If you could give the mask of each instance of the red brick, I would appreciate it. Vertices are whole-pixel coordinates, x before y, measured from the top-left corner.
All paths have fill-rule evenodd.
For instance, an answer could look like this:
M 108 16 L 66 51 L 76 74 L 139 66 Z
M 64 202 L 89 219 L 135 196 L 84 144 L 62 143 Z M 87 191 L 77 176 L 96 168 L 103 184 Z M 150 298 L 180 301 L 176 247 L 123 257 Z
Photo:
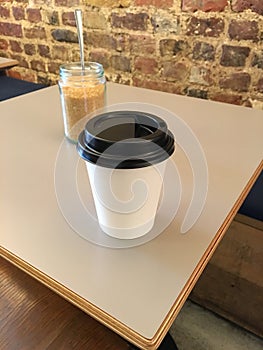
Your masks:
M 57 41 L 63 42 L 74 43 L 78 43 L 78 37 L 76 32 L 66 29 L 54 29 L 56 30 L 52 30 L 51 34 L 53 38 Z
M 261 51 L 254 52 L 252 57 L 251 64 L 252 67 L 256 67 L 262 69 L 263 69 L 263 50 L 259 50 Z
M 28 20 L 29 22 L 36 23 L 41 22 L 42 18 L 41 17 L 41 13 L 39 9 L 35 9 L 29 8 L 26 10 Z
M 110 65 L 110 55 L 108 51 L 104 49 L 98 49 L 90 52 L 90 56 L 89 56 L 91 61 L 94 61 L 99 63 L 103 65 L 104 69 L 107 69 Z
M 28 68 L 29 68 L 28 61 L 23 57 L 19 54 L 20 55 L 13 55 L 13 58 L 17 60 L 19 63 L 19 67 Z
M 60 63 L 52 62 L 48 64 L 48 70 L 49 72 L 57 75 L 57 76 L 59 75 L 59 71 Z
M 232 10 L 238 12 L 242 12 L 242 11 L 250 9 L 252 11 L 257 13 L 261 15 L 263 15 L 263 4 L 262 0 L 232 0 Z
M 217 93 L 210 95 L 210 99 L 216 101 L 221 102 L 238 105 L 242 105 L 242 95 L 235 95 L 220 93 Z
M 168 8 L 172 7 L 173 4 L 173 0 L 135 0 L 135 6 L 153 6 L 159 8 Z
M 208 43 L 204 42 L 198 42 L 194 45 L 193 52 L 193 58 L 197 60 L 212 61 L 215 59 L 215 50 L 214 46 Z
M 131 65 L 130 58 L 129 58 L 125 56 L 115 55 L 111 57 L 111 65 L 114 69 L 126 72 L 130 72 L 131 70 Z
M 137 70 L 144 74 L 156 74 L 158 70 L 158 63 L 155 59 L 151 58 L 141 57 L 137 57 L 135 60 L 134 66 L 136 70 Z
M 24 30 L 25 34 L 25 37 L 30 39 L 34 38 L 41 39 L 46 39 L 46 33 L 45 28 L 36 26 L 36 27 L 25 28 Z
M 142 78 L 137 77 L 139 76 L 134 76 L 133 79 L 133 85 L 139 87 L 141 87 L 149 89 L 161 91 L 178 94 L 181 94 L 181 91 L 179 87 L 174 83 L 170 83 L 166 81 L 154 80 Z
M 163 68 L 162 77 L 165 77 L 167 80 L 172 81 L 180 81 L 182 84 L 183 80 L 185 80 L 189 73 L 189 69 L 187 65 L 181 62 L 172 62 L 168 61 L 170 62 L 164 62 L 163 64 Z
M 35 82 L 37 81 L 37 74 L 35 72 L 31 72 L 27 71 L 25 72 L 21 72 L 21 79 L 26 80 L 24 81 Z
M 232 20 L 230 23 L 228 32 L 231 39 L 240 40 L 249 40 L 258 41 L 258 37 L 259 33 L 258 23 L 255 21 L 242 21 Z
M 90 45 L 96 48 L 96 47 L 108 49 L 117 49 L 117 40 L 112 35 L 99 33 L 95 32 L 93 32 L 86 35 L 85 34 L 84 41 L 85 39 L 85 44 Z
M 74 12 L 64 12 L 62 15 L 62 23 L 65 25 L 76 26 L 76 24 Z
M 70 8 L 72 6 L 80 5 L 80 0 L 55 0 L 55 6 L 65 6 Z
M 12 9 L 13 15 L 16 20 L 20 20 L 25 19 L 25 9 L 22 7 L 12 7 Z
M 149 18 L 148 14 L 146 13 L 140 13 L 136 14 L 132 13 L 127 13 L 124 15 L 120 15 L 117 13 L 113 13 L 111 16 L 111 22 L 113 27 L 116 28 L 124 28 L 132 30 L 137 30 L 146 31 L 147 29 L 147 22 Z
M 5 52 L 8 48 L 8 41 L 4 39 L 0 39 L 0 50 L 5 50 Z
M 219 83 L 220 87 L 226 89 L 230 89 L 234 91 L 243 92 L 247 92 L 249 88 L 251 82 L 251 78 L 249 74 L 244 72 L 239 72 L 241 73 L 232 73 L 231 75 L 224 78 L 220 79 Z
M 224 11 L 229 1 L 225 0 L 183 0 L 182 3 L 182 10 L 184 11 L 193 12 L 199 10 L 206 12 L 211 11 L 217 12 L 220 11 Z
M 46 57 L 50 57 L 50 50 L 49 46 L 45 45 L 38 45 L 38 51 L 40 55 L 41 56 Z
M 257 83 L 257 87 L 256 85 L 258 91 L 261 93 L 263 93 L 263 78 L 260 78 Z
M 7 75 L 10 77 L 16 78 L 17 79 L 21 79 L 21 74 L 18 72 L 14 70 L 11 69 L 7 71 Z
M 222 48 L 222 55 L 220 60 L 220 64 L 224 66 L 230 67 L 230 66 L 234 67 L 245 66 L 246 60 L 248 57 L 250 52 L 250 48 L 249 47 L 237 46 L 223 45 Z
M 151 54 L 155 53 L 156 49 L 156 41 L 152 36 L 145 34 L 146 35 L 140 34 L 133 34 L 135 35 L 130 35 L 129 40 L 129 44 L 131 52 L 132 53 L 139 54 L 137 53 L 144 54 Z
M 21 52 L 23 51 L 21 47 L 21 44 L 18 42 L 14 40 L 10 40 L 9 43 L 10 43 L 10 47 L 13 52 Z
M 52 55 L 53 59 L 57 59 L 61 61 L 66 62 L 69 60 L 70 53 L 70 49 L 69 51 L 68 47 L 62 46 L 58 46 L 54 45 L 52 48 Z
M 36 51 L 35 45 L 33 44 L 25 44 L 24 46 L 24 50 L 27 55 L 35 55 Z
M 52 82 L 49 76 L 45 74 L 43 75 L 41 75 L 41 73 L 37 75 L 37 83 L 43 84 L 47 86 L 48 86 L 52 85 Z
M 0 35 L 10 36 L 15 37 L 22 37 L 22 27 L 20 24 L 8 23 L 3 22 L 1 23 L 0 24 Z
M 43 61 L 37 60 L 32 60 L 31 63 L 31 68 L 36 71 L 45 71 L 45 63 Z
M 186 35 L 201 35 L 207 37 L 216 37 L 220 36 L 221 32 L 222 34 L 225 26 L 223 19 L 219 18 L 215 18 L 215 17 L 203 19 L 204 18 L 191 17 L 187 27 Z
M 9 18 L 10 16 L 10 9 L 0 5 L 0 17 L 5 18 Z

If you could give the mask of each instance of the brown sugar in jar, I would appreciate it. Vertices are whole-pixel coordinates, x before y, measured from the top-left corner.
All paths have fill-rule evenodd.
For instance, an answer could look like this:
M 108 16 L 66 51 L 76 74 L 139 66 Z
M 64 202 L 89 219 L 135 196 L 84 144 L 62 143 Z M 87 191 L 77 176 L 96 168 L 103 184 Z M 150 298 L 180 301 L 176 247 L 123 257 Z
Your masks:
M 101 64 L 94 62 L 86 62 L 84 72 L 81 68 L 81 64 L 77 62 L 78 63 L 65 64 L 60 67 L 60 76 L 59 85 L 61 101 L 65 135 L 71 142 L 77 142 L 79 134 L 83 126 L 81 121 L 84 117 L 97 110 L 104 107 L 105 103 L 105 94 L 106 80 L 104 74 L 103 66 Z

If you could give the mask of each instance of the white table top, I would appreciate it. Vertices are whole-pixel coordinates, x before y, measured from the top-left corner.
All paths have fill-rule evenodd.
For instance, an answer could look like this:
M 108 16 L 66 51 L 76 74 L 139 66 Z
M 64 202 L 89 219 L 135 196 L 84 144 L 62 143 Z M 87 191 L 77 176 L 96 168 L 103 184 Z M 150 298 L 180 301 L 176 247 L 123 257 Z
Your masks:
M 144 103 L 157 105 L 174 113 L 190 127 L 202 146 L 208 167 L 208 192 L 203 212 L 191 229 L 184 234 L 180 233 L 180 227 L 190 202 L 193 189 L 193 181 L 189 164 L 179 146 L 174 158 L 180 173 L 183 191 L 179 209 L 175 218 L 166 230 L 156 238 L 142 245 L 124 249 L 115 249 L 103 247 L 84 239 L 72 229 L 63 216 L 57 202 L 54 184 L 54 169 L 59 148 L 63 138 L 63 127 L 59 95 L 57 86 L 44 89 L 0 103 L 1 129 L 1 141 L 0 253 L 5 257 L 115 331 L 142 348 L 156 348 L 168 330 L 235 214 L 262 168 L 263 140 L 263 115 L 262 111 L 138 88 L 108 83 L 107 92 L 109 105 L 124 102 Z M 74 149 L 74 145 L 68 144 L 69 149 Z
M 4 69 L 12 67 L 16 65 L 18 65 L 19 62 L 18 61 L 13 59 L 0 57 L 0 68 Z

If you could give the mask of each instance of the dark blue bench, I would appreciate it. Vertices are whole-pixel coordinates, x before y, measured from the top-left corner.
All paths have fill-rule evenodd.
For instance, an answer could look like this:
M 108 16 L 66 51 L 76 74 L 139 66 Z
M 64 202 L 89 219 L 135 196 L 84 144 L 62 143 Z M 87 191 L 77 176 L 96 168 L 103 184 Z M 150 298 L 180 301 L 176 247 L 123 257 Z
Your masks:
M 263 221 L 263 170 L 246 198 L 243 204 L 239 209 L 239 213 L 250 217 L 258 220 Z
M 0 75 L 0 101 L 2 101 L 21 95 L 37 90 L 44 88 L 47 85 L 30 82 L 25 81 L 14 78 L 4 75 Z

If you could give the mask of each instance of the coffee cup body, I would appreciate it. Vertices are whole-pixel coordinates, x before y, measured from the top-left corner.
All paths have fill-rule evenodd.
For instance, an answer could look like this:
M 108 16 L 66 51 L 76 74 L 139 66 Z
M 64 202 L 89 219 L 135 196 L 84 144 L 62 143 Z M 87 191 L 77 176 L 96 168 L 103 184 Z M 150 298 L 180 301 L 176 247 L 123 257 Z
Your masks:
M 172 133 L 168 130 L 165 122 L 159 117 L 149 114 L 136 111 L 116 111 L 99 115 L 89 120 L 79 137 L 77 148 L 79 154 L 85 161 L 99 224 L 102 230 L 110 236 L 121 239 L 133 239 L 143 236 L 151 230 L 154 224 L 162 192 L 163 182 L 167 162 L 174 151 L 175 143 Z

